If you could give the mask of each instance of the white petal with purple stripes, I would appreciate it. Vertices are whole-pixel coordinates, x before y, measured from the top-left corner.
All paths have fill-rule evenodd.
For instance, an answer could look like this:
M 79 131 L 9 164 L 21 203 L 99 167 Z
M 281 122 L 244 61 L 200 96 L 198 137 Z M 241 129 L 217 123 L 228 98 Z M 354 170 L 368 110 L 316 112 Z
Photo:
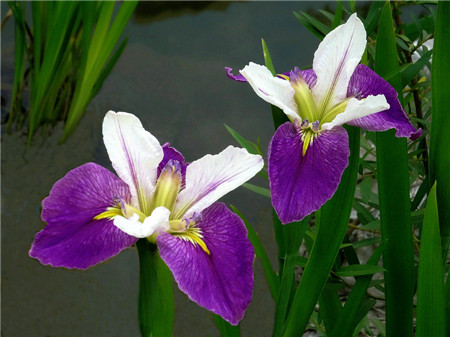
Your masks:
M 251 62 L 246 66 L 240 72 L 247 80 L 257 95 L 267 102 L 276 106 L 283 110 L 283 111 L 292 121 L 297 120 L 301 123 L 301 117 L 296 113 L 297 109 L 294 102 L 294 90 L 290 84 L 289 81 L 273 76 L 269 69 L 264 66 Z
M 139 119 L 130 113 L 109 111 L 104 118 L 103 129 L 104 142 L 109 156 L 113 166 L 120 178 L 128 184 L 133 198 L 133 203 L 135 207 L 139 207 L 142 212 L 147 213 L 147 206 L 154 191 L 158 166 L 163 158 L 163 150 L 157 139 L 147 131 L 143 127 Z
M 360 61 L 366 46 L 366 33 L 363 24 L 354 13 L 345 24 L 339 26 L 324 37 L 314 55 L 313 68 L 317 78 L 316 85 L 311 89 L 317 103 L 324 99 L 328 101 L 331 106 L 346 98 L 348 84 L 353 73 L 356 67 Z
M 230 146 L 216 155 L 207 155 L 198 160 L 193 162 L 187 167 L 186 174 L 186 188 L 180 192 L 174 210 L 174 218 L 178 219 L 184 216 L 188 218 L 195 213 L 200 212 L 216 201 L 222 196 L 235 189 L 248 180 L 261 170 L 264 164 L 261 156 L 248 153 L 245 149 Z

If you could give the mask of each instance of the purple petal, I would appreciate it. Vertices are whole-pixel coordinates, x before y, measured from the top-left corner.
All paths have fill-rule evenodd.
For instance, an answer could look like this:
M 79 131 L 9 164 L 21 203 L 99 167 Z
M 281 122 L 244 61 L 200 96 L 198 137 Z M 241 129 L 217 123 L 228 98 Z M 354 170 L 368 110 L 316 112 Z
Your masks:
M 237 325 L 242 318 L 250 302 L 254 283 L 253 270 L 254 250 L 247 237 L 247 231 L 241 219 L 235 214 L 228 210 L 223 203 L 215 203 L 202 212 L 202 220 L 197 224 L 203 234 L 203 240 L 210 252 L 209 256 L 201 247 L 179 237 L 166 233 L 161 234 L 156 238 L 161 257 L 171 270 L 180 289 L 188 295 L 190 299 L 209 310 L 221 316 L 233 325 Z
M 398 95 L 395 89 L 387 82 L 368 67 L 360 64 L 356 68 L 350 80 L 347 93 L 348 97 L 352 96 L 358 99 L 363 99 L 370 95 L 374 95 L 383 94 L 390 106 L 390 109 L 380 112 L 348 122 L 348 124 L 364 128 L 370 131 L 384 131 L 395 127 L 395 137 L 408 137 L 414 140 L 421 136 L 422 130 L 416 130 L 411 123 L 408 117 L 404 111 L 398 99 Z
M 169 160 L 175 160 L 179 162 L 181 167 L 182 183 L 182 189 L 183 189 L 185 185 L 185 181 L 186 169 L 189 164 L 190 163 L 185 163 L 185 160 L 183 156 L 179 151 L 172 147 L 171 148 L 169 143 L 165 143 L 162 147 L 164 155 L 164 156 L 158 167 L 157 172 L 157 176 L 158 178 L 163 168 L 165 167 Z
M 268 172 L 273 206 L 283 224 L 300 220 L 312 212 L 318 209 L 329 199 L 333 196 L 340 182 L 343 171 L 348 165 L 349 148 L 347 132 L 342 127 L 337 126 L 331 130 L 322 131 L 310 144 L 304 156 L 302 154 L 303 143 L 300 131 L 288 121 L 278 128 L 271 141 L 268 152 Z
M 316 83 L 317 79 L 317 77 L 313 69 L 309 69 L 305 70 L 300 70 L 300 72 L 302 76 L 310 88 L 314 87 Z
M 36 235 L 29 254 L 32 257 L 36 258 L 44 265 L 48 264 L 54 267 L 61 267 L 81 269 L 86 269 L 93 265 L 106 260 L 135 243 L 138 239 L 124 233 L 114 225 L 112 220 L 107 219 L 93 220 L 94 217 L 105 211 L 108 207 L 113 206 L 116 198 L 122 198 L 126 203 L 132 199 L 127 185 L 108 170 L 94 163 L 87 163 L 68 172 L 65 177 L 56 182 L 47 198 L 43 200 L 42 220 L 48 223 L 46 227 Z
M 227 77 L 233 80 L 241 82 L 247 82 L 247 80 L 242 74 L 234 75 L 232 73 L 232 68 L 228 67 L 225 67 Z

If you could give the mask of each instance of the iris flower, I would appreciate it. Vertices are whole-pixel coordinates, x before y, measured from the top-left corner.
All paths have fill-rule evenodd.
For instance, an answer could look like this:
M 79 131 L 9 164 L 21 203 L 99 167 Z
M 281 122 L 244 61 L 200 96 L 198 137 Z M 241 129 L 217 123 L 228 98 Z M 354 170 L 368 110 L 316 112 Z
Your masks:
M 140 238 L 146 238 L 158 246 L 160 256 L 172 272 L 180 289 L 194 301 L 233 324 L 238 324 L 250 302 L 253 288 L 253 268 L 254 252 L 242 220 L 222 203 L 215 201 L 251 178 L 263 167 L 261 156 L 249 154 L 246 150 L 230 146 L 217 155 L 207 155 L 198 160 L 188 164 L 179 152 L 167 144 L 161 146 L 156 138 L 144 129 L 138 118 L 131 114 L 111 111 L 106 114 L 103 124 L 104 142 L 113 166 L 119 178 L 108 170 L 94 163 L 87 163 L 72 170 L 54 185 L 42 206 L 42 220 L 47 223 L 46 227 L 36 235 L 29 254 L 43 264 L 58 267 L 86 269 L 110 258 L 134 244 Z
M 348 135 L 342 125 L 345 123 L 372 131 L 383 131 L 394 128 L 396 137 L 408 137 L 415 139 L 421 135 L 421 130 L 416 131 L 411 124 L 398 99 L 395 89 L 368 67 L 359 63 L 364 52 L 366 44 L 366 33 L 362 23 L 354 13 L 346 23 L 338 27 L 325 36 L 314 55 L 313 68 L 308 70 L 295 69 L 288 73 L 274 77 L 265 66 L 251 63 L 241 70 L 239 75 L 233 75 L 230 68 L 226 68 L 228 76 L 234 80 L 248 82 L 259 97 L 283 110 L 290 121 L 283 124 L 277 129 L 270 143 L 268 151 L 268 172 L 273 206 L 283 224 L 300 220 L 323 205 L 336 191 L 344 170 L 348 165 L 349 149 Z

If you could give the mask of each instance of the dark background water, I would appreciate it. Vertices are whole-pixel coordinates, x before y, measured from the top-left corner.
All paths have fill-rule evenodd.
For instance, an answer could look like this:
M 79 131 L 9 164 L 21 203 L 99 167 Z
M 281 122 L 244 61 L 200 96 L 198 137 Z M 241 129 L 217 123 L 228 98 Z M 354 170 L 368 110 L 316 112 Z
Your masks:
M 138 266 L 137 252 L 133 247 L 110 260 L 86 271 L 69 270 L 41 266 L 38 261 L 27 257 L 34 235 L 45 226 L 40 219 L 40 204 L 55 182 L 71 169 L 90 161 L 112 169 L 102 141 L 101 125 L 105 112 L 111 110 L 132 112 L 140 118 L 145 128 L 157 137 L 161 143 L 168 142 L 182 152 L 189 162 L 209 153 L 216 154 L 230 144 L 237 145 L 224 128 L 224 122 L 253 141 L 259 137 L 264 153 L 273 133 L 270 109 L 247 85 L 228 80 L 224 73 L 224 66 L 232 66 L 236 71 L 252 61 L 263 64 L 260 38 L 264 38 L 270 50 L 275 67 L 280 72 L 310 64 L 319 41 L 300 24 L 291 12 L 299 10 L 315 12 L 329 4 L 334 9 L 335 3 L 311 2 L 244 2 L 196 3 L 193 10 L 184 4 L 173 5 L 166 11 L 163 3 L 141 3 L 124 32 L 129 41 L 124 53 L 74 133 L 64 145 L 57 145 L 62 133 L 62 125 L 57 125 L 47 139 L 37 134 L 31 147 L 26 151 L 26 136 L 18 132 L 7 135 L 2 127 L 2 337 L 62 336 L 139 336 L 137 316 Z M 241 188 L 221 199 L 226 203 L 235 205 L 246 215 L 260 236 L 275 267 L 276 248 L 274 244 L 270 200 Z M 240 327 L 244 336 L 270 336 L 272 330 L 274 307 L 259 261 L 255 260 L 255 284 L 253 300 Z M 175 285 L 175 319 L 174 336 L 218 336 L 211 314 L 190 301 Z M 2 32 L 2 96 L 10 98 L 14 60 L 13 23 L 11 19 Z M 7 11 L 7 3 L 1 2 L 2 16 Z M 264 185 L 265 181 L 256 179 L 254 183 Z

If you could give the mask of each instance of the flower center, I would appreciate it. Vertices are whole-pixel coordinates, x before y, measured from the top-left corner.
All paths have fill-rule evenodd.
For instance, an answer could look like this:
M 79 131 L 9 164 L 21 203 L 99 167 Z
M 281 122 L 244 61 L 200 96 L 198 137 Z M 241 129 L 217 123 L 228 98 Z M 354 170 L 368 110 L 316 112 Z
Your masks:
M 150 213 L 157 207 L 163 206 L 172 212 L 174 208 L 177 197 L 181 187 L 182 181 L 181 170 L 181 166 L 179 162 L 175 160 L 169 160 L 168 162 L 160 174 L 156 184 L 155 191 L 150 204 Z
M 311 90 L 305 80 L 301 75 L 300 71 L 296 67 L 296 70 L 292 71 L 289 80 L 295 92 L 294 97 L 294 101 L 297 107 L 297 111 L 302 120 L 314 121 L 318 121 L 318 133 L 321 129 L 321 126 L 325 123 L 331 122 L 339 114 L 345 111 L 348 102 L 350 98 L 348 98 L 332 106 L 332 99 L 333 93 L 329 92 L 324 97 L 321 102 L 316 102 Z

